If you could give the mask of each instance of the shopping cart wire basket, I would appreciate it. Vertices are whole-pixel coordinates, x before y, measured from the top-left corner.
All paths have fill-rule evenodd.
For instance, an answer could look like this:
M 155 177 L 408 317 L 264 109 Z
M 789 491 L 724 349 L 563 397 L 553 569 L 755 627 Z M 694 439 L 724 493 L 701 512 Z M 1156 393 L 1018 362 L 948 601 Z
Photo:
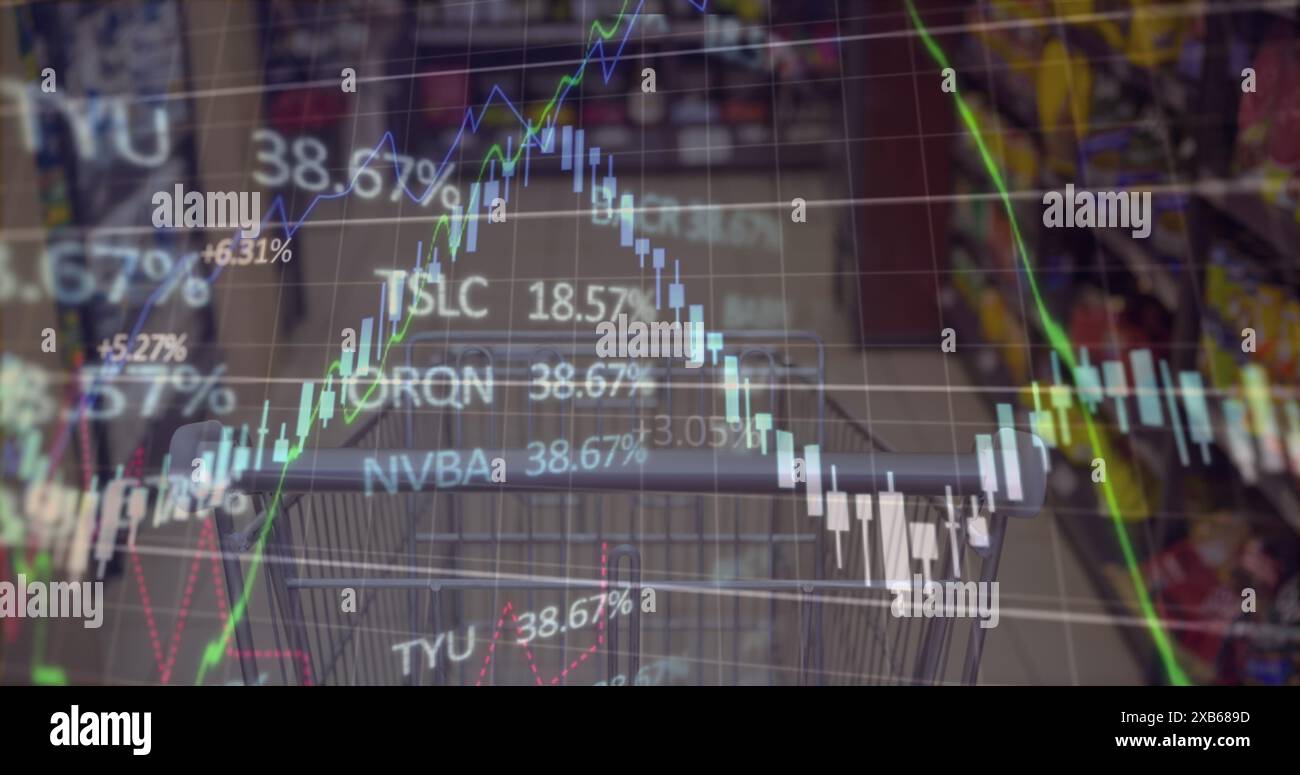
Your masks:
M 752 332 L 725 335 L 737 372 L 726 376 L 720 360 L 692 370 L 664 359 L 617 362 L 596 357 L 595 342 L 543 333 L 413 334 L 380 399 L 339 447 L 304 450 L 289 468 L 248 471 L 232 485 L 250 496 L 253 507 L 241 524 L 221 506 L 214 508 L 229 599 L 249 598 L 234 635 L 240 674 L 245 684 L 706 683 L 974 683 L 986 634 L 976 619 L 895 615 L 901 579 L 880 577 L 889 559 L 876 529 L 887 503 L 882 493 L 902 493 L 912 557 L 929 553 L 932 580 L 996 581 L 1008 516 L 1032 516 L 1043 502 L 1045 462 L 1033 437 L 1019 433 L 986 461 L 1006 477 L 1006 447 L 1018 449 L 1020 498 L 989 509 L 991 483 L 978 455 L 896 453 L 824 394 L 822 343 L 812 334 Z M 761 416 L 819 452 L 825 513 L 810 516 L 811 479 L 789 488 L 778 481 L 773 432 L 764 451 L 753 418 Z M 730 417 L 720 387 L 727 378 L 746 384 L 744 418 Z M 215 435 L 177 432 L 171 459 L 188 460 Z M 464 474 L 476 457 L 503 466 L 504 481 Z M 262 530 L 267 531 L 258 578 L 245 575 Z M 924 535 L 952 537 L 952 548 L 917 545 Z M 274 516 L 268 512 L 277 487 L 282 495 Z M 856 504 L 855 525 L 841 529 Z

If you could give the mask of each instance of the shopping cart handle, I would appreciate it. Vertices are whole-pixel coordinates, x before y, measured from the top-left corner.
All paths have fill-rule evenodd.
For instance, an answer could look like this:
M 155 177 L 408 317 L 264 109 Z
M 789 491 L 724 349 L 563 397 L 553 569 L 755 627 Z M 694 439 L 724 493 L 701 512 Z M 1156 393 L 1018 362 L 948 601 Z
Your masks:
M 463 491 L 620 491 L 805 497 L 809 481 L 782 487 L 778 473 L 778 455 L 751 450 L 740 452 L 706 449 L 646 449 L 645 460 L 620 465 L 624 456 L 617 454 L 608 466 L 604 456 L 588 469 L 576 455 L 566 470 L 551 470 L 552 462 L 529 449 L 467 450 L 333 448 L 303 450 L 285 471 L 280 464 L 268 464 L 260 470 L 246 470 L 229 486 L 249 492 L 364 491 L 368 492 Z M 913 495 L 991 496 L 999 513 L 1028 517 L 1038 514 L 1045 498 L 1047 454 L 1042 441 L 1030 433 L 993 434 L 994 446 L 982 455 L 924 454 L 875 451 L 821 454 L 819 476 L 803 476 L 825 491 L 833 489 L 852 494 L 892 491 Z M 220 424 L 213 421 L 178 428 L 171 443 L 171 476 L 189 476 L 191 461 L 205 453 L 220 454 Z M 495 482 L 489 475 L 492 459 L 504 461 L 505 482 Z M 1015 443 L 1001 444 L 1006 436 Z

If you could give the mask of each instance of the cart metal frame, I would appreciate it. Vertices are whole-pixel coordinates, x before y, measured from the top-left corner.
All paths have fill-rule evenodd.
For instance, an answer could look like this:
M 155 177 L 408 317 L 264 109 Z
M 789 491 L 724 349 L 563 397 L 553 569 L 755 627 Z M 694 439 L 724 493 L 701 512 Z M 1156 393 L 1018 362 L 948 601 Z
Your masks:
M 658 670 L 695 682 L 856 682 L 927 683 L 958 680 L 948 660 L 958 630 L 966 629 L 960 681 L 976 681 L 986 631 L 974 621 L 890 617 L 885 581 L 863 580 L 861 547 L 851 539 L 845 569 L 836 568 L 821 518 L 797 517 L 801 492 L 778 489 L 770 456 L 718 454 L 702 450 L 652 450 L 645 466 L 508 477 L 505 483 L 416 492 L 362 494 L 365 456 L 474 447 L 497 450 L 517 472 L 525 451 L 510 446 L 511 434 L 533 441 L 605 430 L 652 407 L 664 418 L 715 416 L 721 366 L 690 370 L 664 362 L 641 372 L 655 384 L 631 400 L 552 401 L 548 411 L 527 397 L 486 410 L 427 411 L 402 398 L 363 421 L 340 449 L 306 450 L 283 479 L 282 502 L 266 537 L 263 577 L 250 595 L 249 613 L 234 629 L 244 684 L 259 683 L 259 663 L 277 666 L 282 683 L 394 683 L 545 682 L 540 661 L 562 666 L 575 648 L 605 652 L 606 682 L 633 685 L 645 676 L 641 663 L 648 636 L 660 659 Z M 749 380 L 754 403 L 773 414 L 775 427 L 793 430 L 800 442 L 820 444 L 827 472 L 836 463 L 841 491 L 883 491 L 887 478 L 909 496 L 909 519 L 940 521 L 947 513 L 944 488 L 962 495 L 979 493 L 979 472 L 974 456 L 897 454 L 825 395 L 823 346 L 814 334 L 740 331 L 725 336 Z M 406 343 L 404 364 L 490 364 L 506 395 L 530 384 L 531 365 L 553 359 L 574 364 L 594 354 L 594 344 L 545 333 L 413 334 Z M 604 616 L 592 647 L 592 633 L 552 633 L 559 646 L 527 649 L 527 665 L 492 656 L 512 605 L 545 612 L 540 604 L 570 592 L 628 593 L 632 610 Z M 244 594 L 246 561 L 264 527 L 280 470 L 252 472 L 236 485 L 252 496 L 257 513 L 240 528 L 224 508 L 214 508 L 227 590 L 232 603 Z M 1031 516 L 1042 503 L 1042 471 L 1033 471 L 1025 504 L 990 514 L 988 548 L 965 552 L 968 580 L 995 581 L 1009 512 Z M 408 647 L 401 676 L 386 638 L 414 636 L 425 642 L 442 632 L 429 661 Z M 637 602 L 644 588 L 656 589 L 662 609 L 644 616 Z M 815 366 L 799 366 L 776 351 L 806 347 Z M 476 625 L 496 632 L 483 662 L 477 648 Z M 345 614 L 336 602 L 343 588 L 358 594 L 357 611 Z M 935 579 L 956 579 L 951 559 L 943 551 Z M 763 638 L 769 661 L 758 665 L 745 658 Z M 468 651 L 455 654 L 457 631 Z M 683 641 L 693 655 L 677 656 Z

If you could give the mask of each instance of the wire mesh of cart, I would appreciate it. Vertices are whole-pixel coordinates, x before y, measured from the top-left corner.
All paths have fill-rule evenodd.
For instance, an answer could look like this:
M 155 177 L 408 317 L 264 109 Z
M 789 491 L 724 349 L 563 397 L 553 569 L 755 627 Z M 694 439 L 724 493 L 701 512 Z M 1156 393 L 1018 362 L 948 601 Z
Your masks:
M 893 595 L 866 567 L 880 567 L 883 548 L 828 531 L 827 516 L 809 516 L 804 489 L 779 488 L 774 452 L 775 428 L 819 449 L 837 488 L 861 492 L 892 488 L 895 474 L 905 498 L 909 524 L 931 523 L 963 548 L 937 558 L 935 579 L 994 580 L 1004 535 L 1005 518 L 972 504 L 986 529 L 980 537 L 952 513 L 951 481 L 966 493 L 980 477 L 968 456 L 895 454 L 824 394 L 822 345 L 812 334 L 729 332 L 696 369 L 675 358 L 598 358 L 595 342 L 535 332 L 411 335 L 385 375 L 355 381 L 348 398 L 366 409 L 343 448 L 305 451 L 288 469 L 239 483 L 252 497 L 254 518 L 239 526 L 227 512 L 216 510 L 227 590 L 232 603 L 247 593 L 247 608 L 234 630 L 237 663 L 244 683 L 329 684 L 753 684 L 974 682 L 985 635 L 973 619 L 897 617 L 889 610 Z M 252 553 L 265 529 L 262 559 L 250 577 Z

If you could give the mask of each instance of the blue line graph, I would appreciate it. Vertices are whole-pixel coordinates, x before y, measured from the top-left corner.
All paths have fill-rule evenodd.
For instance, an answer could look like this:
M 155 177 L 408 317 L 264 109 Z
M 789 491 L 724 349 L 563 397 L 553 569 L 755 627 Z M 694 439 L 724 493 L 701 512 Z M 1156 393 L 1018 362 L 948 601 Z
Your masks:
M 458 131 L 423 194 L 415 195 L 405 184 L 399 170 L 398 185 L 409 200 L 421 206 L 440 184 L 440 179 L 468 129 L 473 135 L 477 133 L 484 117 L 498 96 L 525 129 L 524 137 L 529 146 L 544 150 L 543 142 L 499 84 L 494 84 L 476 117 L 473 108 L 467 109 Z M 298 217 L 291 222 L 282 195 L 276 196 L 263 217 L 259 232 L 278 223 L 273 217 L 277 212 L 287 240 L 291 240 L 320 202 L 343 198 L 351 194 L 361 174 L 386 147 L 396 156 L 398 151 L 392 131 L 386 131 L 342 191 L 316 195 Z M 636 7 L 628 15 L 628 24 L 613 55 L 607 55 L 603 39 L 599 36 L 587 51 L 574 73 L 572 79 L 580 79 L 590 62 L 599 55 L 603 81 L 607 84 L 621 58 L 627 42 L 643 9 L 645 0 L 638 0 Z M 197 260 L 198 252 L 183 256 L 145 301 L 130 333 L 130 340 L 134 341 L 149 318 L 159 299 Z M 77 414 L 86 411 L 105 376 L 116 376 L 127 362 L 126 355 L 106 361 L 80 399 Z M 50 453 L 52 463 L 60 459 L 71 436 L 73 424 L 67 423 Z M 561 107 L 576 83 L 571 82 L 559 92 L 554 113 L 548 118 L 549 128 L 553 130 Z M 702 13 L 707 11 L 708 0 L 686 0 L 692 7 Z M 203 281 L 212 286 L 221 275 L 225 267 L 219 266 Z M 231 241 L 236 243 L 242 236 L 242 230 L 236 230 Z

